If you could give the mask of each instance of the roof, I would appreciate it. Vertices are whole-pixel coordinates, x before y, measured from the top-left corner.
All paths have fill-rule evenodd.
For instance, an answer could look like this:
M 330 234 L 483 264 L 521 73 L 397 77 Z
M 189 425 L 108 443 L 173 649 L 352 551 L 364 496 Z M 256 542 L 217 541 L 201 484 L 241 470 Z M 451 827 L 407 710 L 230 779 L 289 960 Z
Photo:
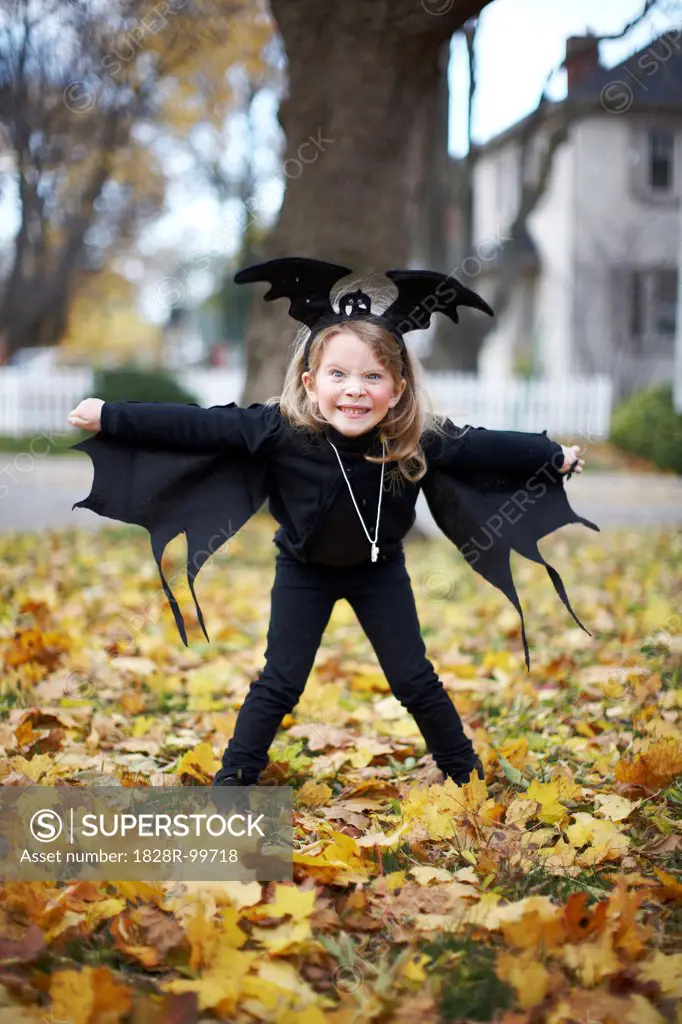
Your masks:
M 667 113 L 682 117 L 682 32 L 671 29 L 615 66 L 607 69 L 600 64 L 580 82 L 575 84 L 566 98 L 560 101 L 544 101 L 544 117 L 548 118 L 568 107 L 579 107 L 577 114 L 604 113 L 616 114 L 631 113 Z M 510 127 L 476 147 L 479 152 L 487 152 L 518 136 L 531 119 L 537 117 L 537 112 L 533 111 Z
M 541 265 L 541 260 L 538 248 L 526 224 L 520 230 L 519 238 L 515 245 L 516 250 L 520 257 L 520 264 L 522 273 L 532 275 L 538 273 Z M 484 277 L 489 273 L 494 273 L 499 271 L 501 248 L 496 248 L 492 259 L 487 259 L 482 265 L 480 273 Z
M 625 112 L 629 109 L 647 109 L 654 106 L 663 108 L 667 106 L 677 113 L 681 113 L 682 87 L 682 34 L 678 29 L 669 31 L 612 68 L 605 68 L 599 65 L 595 71 L 573 87 L 570 98 L 576 100 L 597 100 L 610 112 Z M 610 86 L 625 86 L 625 89 L 609 89 Z M 616 92 L 621 94 L 620 100 L 616 101 Z

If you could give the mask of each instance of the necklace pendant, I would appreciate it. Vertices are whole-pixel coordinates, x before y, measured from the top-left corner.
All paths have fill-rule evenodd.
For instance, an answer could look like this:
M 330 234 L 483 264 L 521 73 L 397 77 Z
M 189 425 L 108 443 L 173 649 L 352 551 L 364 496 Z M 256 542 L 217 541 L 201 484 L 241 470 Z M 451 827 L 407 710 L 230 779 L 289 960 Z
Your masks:
M 379 549 L 377 545 L 373 542 L 371 549 L 371 558 L 372 562 L 376 562 L 378 557 Z

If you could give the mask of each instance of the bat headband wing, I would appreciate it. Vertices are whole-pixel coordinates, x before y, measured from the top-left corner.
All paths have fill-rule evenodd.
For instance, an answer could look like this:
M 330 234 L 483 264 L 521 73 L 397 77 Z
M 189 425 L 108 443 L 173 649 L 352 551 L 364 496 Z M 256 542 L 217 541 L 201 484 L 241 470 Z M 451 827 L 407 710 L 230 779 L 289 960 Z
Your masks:
M 411 331 L 428 329 L 433 312 L 443 313 L 455 323 L 459 323 L 458 306 L 468 306 L 494 316 L 493 311 L 483 298 L 452 276 L 431 271 L 389 270 L 385 275 L 398 287 L 398 296 L 382 314 L 371 314 L 371 297 L 359 289 L 343 294 L 339 300 L 339 312 L 335 311 L 330 300 L 331 291 L 338 281 L 352 273 L 350 268 L 309 258 L 287 257 L 275 259 L 243 269 L 234 276 L 235 283 L 268 282 L 271 286 L 263 300 L 268 301 L 286 297 L 290 300 L 289 316 L 311 329 L 304 353 L 305 370 L 309 369 L 308 357 L 312 339 L 323 328 L 357 319 L 368 320 L 385 328 L 396 340 L 405 356 L 404 334 Z

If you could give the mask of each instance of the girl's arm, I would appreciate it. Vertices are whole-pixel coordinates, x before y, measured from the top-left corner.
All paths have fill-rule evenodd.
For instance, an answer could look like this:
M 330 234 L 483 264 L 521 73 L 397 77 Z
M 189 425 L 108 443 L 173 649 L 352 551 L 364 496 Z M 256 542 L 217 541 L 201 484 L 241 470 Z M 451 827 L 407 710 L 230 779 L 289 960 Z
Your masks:
M 578 458 L 579 446 L 566 448 L 542 433 L 492 430 L 482 427 L 457 427 L 447 418 L 443 424 L 448 434 L 433 441 L 433 452 L 429 452 L 428 463 L 432 466 L 461 471 L 465 475 L 496 474 L 515 477 L 530 476 L 544 468 L 548 470 L 563 473 L 573 468 L 578 472 L 582 471 L 583 461 Z
M 279 413 L 277 407 L 255 403 L 244 409 L 235 403 L 206 409 L 194 404 L 160 402 L 120 401 L 104 402 L 98 399 L 89 398 L 80 403 L 69 416 L 69 423 L 93 431 L 100 430 L 104 438 L 140 447 L 151 446 L 189 452 L 216 452 L 232 447 L 255 454 L 276 430 Z

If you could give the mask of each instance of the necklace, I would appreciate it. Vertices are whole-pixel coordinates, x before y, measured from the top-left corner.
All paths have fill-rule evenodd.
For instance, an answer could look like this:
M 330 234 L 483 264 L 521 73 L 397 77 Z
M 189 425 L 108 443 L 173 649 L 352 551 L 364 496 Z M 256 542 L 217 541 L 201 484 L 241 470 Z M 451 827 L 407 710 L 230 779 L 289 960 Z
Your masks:
M 347 485 L 357 513 L 366 536 L 371 545 L 371 558 L 372 562 L 376 562 L 379 554 L 379 548 L 377 543 L 378 537 L 381 505 L 385 463 L 382 463 L 377 513 L 377 518 L 374 538 L 372 539 L 367 529 L 362 516 L 360 512 L 337 449 L 333 442 L 328 438 L 329 442 L 336 454 L 342 472 Z M 385 459 L 385 442 L 382 441 L 382 454 Z

